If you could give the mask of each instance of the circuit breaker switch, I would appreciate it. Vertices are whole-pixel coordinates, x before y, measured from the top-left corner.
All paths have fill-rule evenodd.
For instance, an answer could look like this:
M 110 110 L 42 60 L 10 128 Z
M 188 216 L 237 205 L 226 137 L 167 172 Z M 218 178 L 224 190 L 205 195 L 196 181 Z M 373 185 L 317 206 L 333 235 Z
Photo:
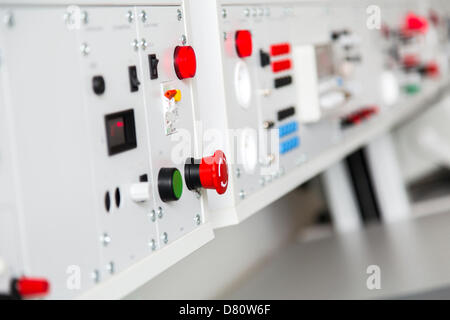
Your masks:
M 175 168 L 161 168 L 158 175 L 158 189 L 160 197 L 163 202 L 175 201 L 180 199 L 183 189 L 183 185 L 182 176 L 179 170 Z
M 223 194 L 227 190 L 228 182 L 228 168 L 225 155 L 221 150 L 217 150 L 213 156 L 205 157 L 200 160 L 196 160 L 193 158 L 188 158 L 185 165 L 185 181 L 189 190 L 194 190 L 200 188 L 211 189 L 215 189 L 218 194 Z
M 139 203 L 140 202 L 144 202 L 149 200 L 150 196 L 149 183 L 147 182 L 139 182 L 141 183 L 136 183 L 131 185 L 130 190 L 130 198 L 134 201 Z

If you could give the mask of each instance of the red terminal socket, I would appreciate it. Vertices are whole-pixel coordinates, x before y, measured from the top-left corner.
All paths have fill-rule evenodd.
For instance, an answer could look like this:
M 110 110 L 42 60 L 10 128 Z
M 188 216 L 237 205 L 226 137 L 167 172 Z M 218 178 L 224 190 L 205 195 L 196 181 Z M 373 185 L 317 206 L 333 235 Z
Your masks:
M 192 158 L 188 158 L 185 167 L 185 181 L 189 190 L 194 190 L 200 188 L 211 189 L 215 189 L 218 194 L 223 194 L 227 190 L 228 182 L 228 170 L 227 161 L 225 155 L 221 150 L 217 150 L 213 156 L 205 157 L 200 160 L 195 160 Z
M 412 68 L 418 66 L 419 64 L 419 60 L 417 56 L 412 54 L 408 54 L 403 57 L 403 63 L 404 67 L 408 68 Z
M 196 73 L 196 57 L 194 49 L 190 46 L 176 46 L 174 53 L 174 65 L 175 71 L 177 76 L 180 80 L 194 77 Z
M 271 45 L 270 48 L 270 52 L 271 56 L 276 56 L 285 54 L 289 54 L 291 50 L 291 47 L 289 43 L 282 43 L 280 44 Z
M 436 77 L 438 76 L 440 72 L 439 71 L 439 67 L 437 63 L 435 62 L 429 62 L 429 63 L 425 65 L 424 70 L 425 75 L 431 77 Z
M 272 71 L 275 72 L 280 72 L 282 71 L 291 69 L 292 65 L 292 63 L 290 59 L 284 59 L 286 60 L 281 60 L 272 62 Z
M 237 54 L 240 58 L 251 56 L 252 52 L 252 37 L 250 31 L 246 30 L 237 30 L 235 36 L 235 43 Z
M 25 298 L 29 297 L 42 296 L 48 294 L 50 289 L 50 284 L 46 279 L 40 278 L 33 278 L 23 277 L 18 279 L 14 280 L 14 289 L 21 297 Z

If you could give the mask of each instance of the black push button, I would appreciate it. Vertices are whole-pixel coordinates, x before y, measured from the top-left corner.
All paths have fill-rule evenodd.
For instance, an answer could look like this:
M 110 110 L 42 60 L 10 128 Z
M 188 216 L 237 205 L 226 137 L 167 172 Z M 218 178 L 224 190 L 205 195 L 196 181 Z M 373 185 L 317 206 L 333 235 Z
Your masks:
M 105 82 L 103 77 L 101 76 L 94 76 L 92 79 L 92 86 L 94 93 L 98 95 L 102 95 L 105 91 Z
M 137 76 L 137 71 L 136 66 L 129 66 L 128 68 L 129 80 L 130 84 L 130 88 L 131 92 L 135 92 L 139 90 L 139 87 L 140 83 Z
M 156 54 L 150 54 L 148 57 L 149 61 L 150 75 L 150 79 L 153 80 L 158 78 L 158 71 L 157 67 L 159 62 L 159 59 L 157 59 Z

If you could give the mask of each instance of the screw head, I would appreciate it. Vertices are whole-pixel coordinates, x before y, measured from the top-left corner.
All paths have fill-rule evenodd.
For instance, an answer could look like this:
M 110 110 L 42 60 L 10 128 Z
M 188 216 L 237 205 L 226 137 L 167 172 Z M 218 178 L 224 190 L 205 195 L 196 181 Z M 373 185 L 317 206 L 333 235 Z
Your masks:
M 150 218 L 152 222 L 155 222 L 156 220 L 156 214 L 155 210 L 152 210 L 150 214 Z
M 100 280 L 100 274 L 99 270 L 95 269 L 93 272 L 92 270 L 91 277 L 95 283 L 98 283 Z
M 161 236 L 161 238 L 165 245 L 166 244 L 168 243 L 168 236 L 167 232 L 164 232 Z
M 144 39 L 142 39 L 141 42 L 141 49 L 144 50 L 147 48 L 148 44 L 146 40 Z
M 136 52 L 139 48 L 139 41 L 136 39 L 134 39 L 131 43 L 131 45 Z
M 252 16 L 255 17 L 257 16 L 257 10 L 258 9 L 254 8 L 252 10 Z
M 148 244 L 152 251 L 155 251 L 156 249 L 156 243 L 155 239 L 151 239 L 149 242 L 149 244 Z
M 194 221 L 196 225 L 200 225 L 201 223 L 201 216 L 198 214 L 197 214 L 194 219 Z
M 103 246 L 107 247 L 111 241 L 111 237 L 106 233 L 104 233 L 101 237 L 101 239 L 100 239 L 103 245 Z
M 239 178 L 241 176 L 241 172 L 240 168 L 236 168 L 235 173 L 237 178 Z
M 242 199 L 244 199 L 246 195 L 244 190 L 241 190 L 239 194 L 239 197 Z
M 226 9 L 222 9 L 222 17 L 225 18 L 227 17 L 227 13 Z
M 258 8 L 258 14 L 259 16 L 263 16 L 264 14 L 264 9 L 262 8 Z
M 132 11 L 131 10 L 127 12 L 126 17 L 128 22 L 131 23 L 132 23 L 134 19 L 134 15 Z
M 181 9 L 177 9 L 177 20 L 180 21 L 182 20 L 182 13 Z
M 181 37 L 181 41 L 183 45 L 186 45 L 187 41 L 187 39 L 185 35 L 183 34 Z
M 82 45 L 81 43 L 80 49 L 81 53 L 85 56 L 89 55 L 89 54 L 91 50 L 88 44 L 87 43 L 83 43 Z
M 15 25 L 15 21 L 14 16 L 12 12 L 7 12 L 4 17 L 4 24 L 8 27 L 10 28 L 14 26 Z
M 147 22 L 148 18 L 147 13 L 145 11 L 141 11 L 140 16 L 141 20 L 143 23 Z
M 83 11 L 81 14 L 81 20 L 83 23 L 84 24 L 88 24 L 89 20 L 88 12 L 87 11 Z
M 250 10 L 251 9 L 248 8 L 244 9 L 244 15 L 247 17 L 251 16 L 250 15 Z
M 162 219 L 163 217 L 163 211 L 162 207 L 158 207 L 157 211 L 157 215 L 159 219 Z
M 108 263 L 106 267 L 107 271 L 111 274 L 113 274 L 115 272 L 115 268 L 114 261 L 113 263 L 112 261 Z

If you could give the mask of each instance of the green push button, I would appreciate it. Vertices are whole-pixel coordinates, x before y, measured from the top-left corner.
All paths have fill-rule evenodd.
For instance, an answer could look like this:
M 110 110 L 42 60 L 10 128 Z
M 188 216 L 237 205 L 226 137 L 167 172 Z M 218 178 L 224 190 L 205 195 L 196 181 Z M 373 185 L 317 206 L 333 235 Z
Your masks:
M 183 183 L 182 176 L 179 170 L 175 168 L 161 168 L 158 175 L 158 189 L 161 200 L 165 202 L 174 201 L 179 200 L 182 194 L 183 188 Z
M 181 197 L 183 189 L 183 182 L 181 174 L 179 171 L 180 170 L 175 169 L 175 170 L 173 173 L 172 180 L 172 184 L 173 192 L 174 196 L 178 199 Z

